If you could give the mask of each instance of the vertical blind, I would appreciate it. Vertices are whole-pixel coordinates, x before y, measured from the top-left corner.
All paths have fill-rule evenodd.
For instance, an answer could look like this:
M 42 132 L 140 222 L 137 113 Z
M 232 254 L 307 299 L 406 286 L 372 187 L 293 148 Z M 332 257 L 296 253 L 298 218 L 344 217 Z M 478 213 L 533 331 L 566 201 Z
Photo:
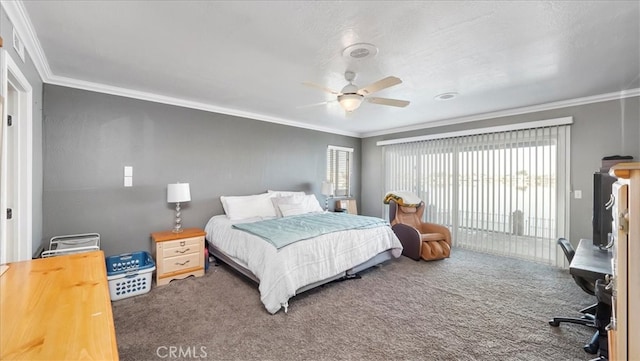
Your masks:
M 351 194 L 350 190 L 351 166 L 353 149 L 349 148 L 329 145 L 327 149 L 327 180 L 334 184 L 335 188 L 334 193 L 335 196 L 350 196 Z
M 385 145 L 383 149 L 385 182 L 385 192 L 400 190 L 410 191 L 418 195 L 425 203 L 425 220 L 446 225 L 451 229 L 454 246 L 486 252 L 562 265 L 564 258 L 556 245 L 557 238 L 568 236 L 568 193 L 569 125 L 561 125 L 436 139 L 399 144 Z

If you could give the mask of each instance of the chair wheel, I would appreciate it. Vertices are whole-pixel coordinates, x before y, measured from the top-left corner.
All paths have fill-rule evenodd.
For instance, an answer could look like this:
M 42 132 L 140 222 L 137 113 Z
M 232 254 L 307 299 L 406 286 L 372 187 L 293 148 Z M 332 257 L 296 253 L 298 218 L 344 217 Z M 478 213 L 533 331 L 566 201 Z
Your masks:
M 597 343 L 593 344 L 589 343 L 590 344 L 585 344 L 583 347 L 584 351 L 590 354 L 595 354 L 597 353 L 599 348 L 599 344 Z
M 560 324 L 561 323 L 554 320 L 551 320 L 547 323 L 549 323 L 549 325 L 556 327 L 558 327 Z

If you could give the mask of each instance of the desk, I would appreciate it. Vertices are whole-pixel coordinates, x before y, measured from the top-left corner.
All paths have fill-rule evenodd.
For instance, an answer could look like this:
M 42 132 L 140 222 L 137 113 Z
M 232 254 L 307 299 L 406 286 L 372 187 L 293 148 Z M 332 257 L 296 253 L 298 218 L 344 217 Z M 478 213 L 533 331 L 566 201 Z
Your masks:
M 5 273 L 0 276 L 0 359 L 5 360 L 118 360 L 118 355 L 104 255 L 102 251 L 96 251 L 11 263 Z
M 570 265 L 570 274 L 594 281 L 598 279 L 604 279 L 606 274 L 612 274 L 612 263 L 613 253 L 608 250 L 602 250 L 592 244 L 594 243 L 589 239 L 581 239 Z

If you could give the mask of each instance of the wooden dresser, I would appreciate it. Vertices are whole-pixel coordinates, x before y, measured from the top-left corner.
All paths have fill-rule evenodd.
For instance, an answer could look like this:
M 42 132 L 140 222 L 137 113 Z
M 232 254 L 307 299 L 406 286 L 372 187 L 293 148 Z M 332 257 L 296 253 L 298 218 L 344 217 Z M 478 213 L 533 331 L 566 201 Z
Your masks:
M 615 235 L 613 267 L 613 296 L 612 300 L 613 314 L 609 334 L 609 360 L 640 360 L 640 163 L 620 163 L 611 168 L 610 175 L 617 177 L 618 181 L 613 185 L 613 194 L 615 198 L 615 205 L 613 209 L 613 231 Z
M 118 353 L 104 255 L 102 251 L 88 252 L 12 263 L 8 263 L 8 268 L 0 277 L 0 360 L 118 360 Z

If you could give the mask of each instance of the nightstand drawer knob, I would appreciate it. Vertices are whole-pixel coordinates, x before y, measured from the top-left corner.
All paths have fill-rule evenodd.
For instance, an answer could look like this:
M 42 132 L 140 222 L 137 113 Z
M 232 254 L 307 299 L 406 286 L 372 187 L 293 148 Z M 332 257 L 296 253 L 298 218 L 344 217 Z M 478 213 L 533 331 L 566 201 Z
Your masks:
M 180 244 L 180 246 L 184 246 L 186 244 L 185 241 L 181 241 Z
M 189 263 L 190 261 L 191 260 L 186 260 L 186 261 L 182 263 L 178 262 L 176 262 L 176 265 L 183 266 Z
M 190 250 L 190 248 L 186 248 L 186 249 L 179 250 L 175 250 L 175 253 L 178 253 L 183 254 L 188 251 Z

